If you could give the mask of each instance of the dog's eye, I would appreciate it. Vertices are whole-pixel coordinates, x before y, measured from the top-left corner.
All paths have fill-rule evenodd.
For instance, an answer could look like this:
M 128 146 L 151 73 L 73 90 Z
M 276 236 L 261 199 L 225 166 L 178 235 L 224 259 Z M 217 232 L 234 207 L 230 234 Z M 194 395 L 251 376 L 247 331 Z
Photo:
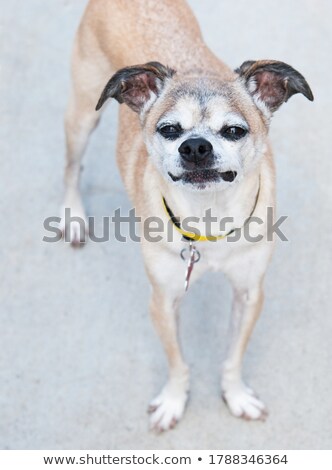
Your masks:
M 176 125 L 164 125 L 160 127 L 157 129 L 160 134 L 165 138 L 167 139 L 174 140 L 178 138 L 181 134 L 182 133 L 182 129 L 180 125 L 178 124 Z
M 237 126 L 226 126 L 228 127 L 224 127 L 221 131 L 221 136 L 229 140 L 236 141 L 244 137 L 248 132 L 248 130 L 244 128 Z

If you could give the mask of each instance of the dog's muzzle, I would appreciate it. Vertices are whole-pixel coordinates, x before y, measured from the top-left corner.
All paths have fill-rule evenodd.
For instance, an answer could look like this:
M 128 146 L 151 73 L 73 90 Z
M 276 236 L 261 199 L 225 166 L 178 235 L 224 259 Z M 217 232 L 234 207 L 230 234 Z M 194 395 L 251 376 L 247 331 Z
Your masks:
M 222 181 L 231 182 L 237 177 L 237 172 L 231 171 L 221 172 L 213 168 L 214 164 L 213 146 L 210 142 L 203 138 L 191 138 L 184 141 L 180 146 L 178 150 L 181 158 L 181 165 L 184 171 L 179 177 L 169 173 L 169 175 L 174 182 L 181 181 L 185 183 L 189 183 L 195 185 L 204 185 L 205 183 Z

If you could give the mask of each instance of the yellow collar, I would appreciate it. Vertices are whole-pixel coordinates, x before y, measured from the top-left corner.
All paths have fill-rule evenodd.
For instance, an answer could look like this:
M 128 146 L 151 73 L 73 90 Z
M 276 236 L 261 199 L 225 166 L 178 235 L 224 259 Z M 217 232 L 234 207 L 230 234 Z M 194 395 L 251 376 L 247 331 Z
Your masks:
M 225 238 L 235 231 L 233 229 L 229 232 L 227 234 L 214 236 L 212 235 L 208 236 L 200 235 L 197 233 L 192 232 L 188 232 L 182 229 L 179 222 L 167 204 L 165 199 L 166 198 L 162 197 L 163 206 L 166 213 L 169 218 L 172 222 L 175 229 L 182 235 L 185 240 L 202 241 L 216 241 Z
M 179 220 L 175 217 L 173 213 L 169 207 L 164 197 L 162 195 L 162 201 L 165 212 L 168 217 L 172 222 L 175 229 L 182 235 L 184 240 L 200 241 L 215 241 L 223 239 L 227 237 L 232 234 L 236 230 L 240 230 L 239 228 L 235 228 L 226 234 L 213 236 L 213 235 L 206 236 L 193 232 L 188 232 L 182 229 Z M 250 216 L 246 219 L 245 224 L 247 223 L 252 216 L 256 208 L 259 196 L 260 190 L 260 182 L 254 206 Z

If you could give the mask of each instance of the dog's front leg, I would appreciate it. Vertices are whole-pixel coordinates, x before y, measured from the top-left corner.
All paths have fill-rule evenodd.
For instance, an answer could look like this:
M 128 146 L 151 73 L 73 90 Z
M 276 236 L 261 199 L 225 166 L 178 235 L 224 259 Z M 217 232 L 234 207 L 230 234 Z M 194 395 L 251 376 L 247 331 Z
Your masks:
M 223 397 L 233 415 L 247 419 L 264 419 L 267 413 L 265 406 L 257 397 L 253 391 L 243 383 L 241 375 L 242 361 L 247 344 L 262 307 L 263 301 L 263 293 L 262 282 L 258 282 L 257 284 L 246 289 L 240 288 L 233 283 L 234 294 L 233 307 L 230 331 L 230 341 L 226 358 L 223 365 L 222 388 Z
M 181 295 L 172 295 L 169 288 L 154 285 L 150 308 L 152 319 L 157 332 L 160 338 L 167 357 L 169 368 L 169 376 L 168 381 L 160 393 L 151 403 L 149 407 L 151 428 L 160 431 L 164 431 L 173 428 L 183 415 L 188 397 L 189 385 L 189 370 L 182 356 L 178 335 L 178 309 Z

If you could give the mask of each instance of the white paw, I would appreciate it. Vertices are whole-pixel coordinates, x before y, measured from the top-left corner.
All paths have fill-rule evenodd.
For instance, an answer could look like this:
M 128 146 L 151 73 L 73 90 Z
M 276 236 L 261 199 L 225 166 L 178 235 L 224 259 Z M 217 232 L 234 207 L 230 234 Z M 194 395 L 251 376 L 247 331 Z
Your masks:
M 158 432 L 166 431 L 173 428 L 183 416 L 188 397 L 188 393 L 186 389 L 184 390 L 166 385 L 162 392 L 151 402 L 148 411 L 150 414 L 150 428 Z
M 243 384 L 239 384 L 232 386 L 228 387 L 228 389 L 223 391 L 222 396 L 229 408 L 231 413 L 235 416 L 248 420 L 265 420 L 267 416 L 267 410 L 263 402 L 259 400 L 253 391 L 248 387 Z
M 70 212 L 70 220 L 65 214 L 65 209 L 63 209 L 61 217 L 60 228 L 62 232 L 64 241 L 71 244 L 74 247 L 82 246 L 87 240 L 88 230 L 88 222 L 83 210 L 76 211 L 72 210 Z

